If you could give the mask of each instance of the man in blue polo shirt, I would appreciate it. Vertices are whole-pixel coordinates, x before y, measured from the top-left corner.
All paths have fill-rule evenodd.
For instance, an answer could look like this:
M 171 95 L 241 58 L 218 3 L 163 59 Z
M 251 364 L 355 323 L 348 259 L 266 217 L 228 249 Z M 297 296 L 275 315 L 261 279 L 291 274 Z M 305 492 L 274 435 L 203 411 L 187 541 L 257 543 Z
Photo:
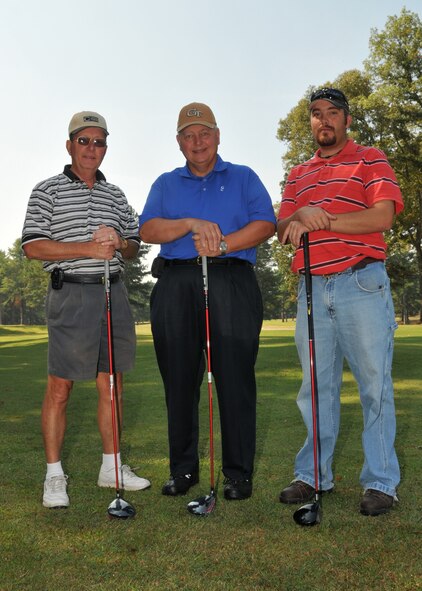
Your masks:
M 207 256 L 209 279 L 209 305 L 212 365 L 219 403 L 222 439 L 222 467 L 225 478 L 224 497 L 231 500 L 251 497 L 256 435 L 256 386 L 254 370 L 262 321 L 262 299 L 253 268 L 256 258 L 256 247 L 275 233 L 275 218 L 270 196 L 258 177 L 250 168 L 223 161 L 217 153 L 220 140 L 220 133 L 213 113 L 207 105 L 195 102 L 181 108 L 177 126 L 177 142 L 186 160 L 186 165 L 161 175 L 153 184 L 140 219 L 140 236 L 144 242 L 162 245 L 154 265 L 155 275 L 159 277 L 151 295 L 151 321 L 157 360 L 164 384 L 167 404 L 170 457 L 170 479 L 163 485 L 162 494 L 173 496 L 186 493 L 198 480 L 198 410 L 199 392 L 204 372 L 205 320 L 202 274 L 199 256 Z

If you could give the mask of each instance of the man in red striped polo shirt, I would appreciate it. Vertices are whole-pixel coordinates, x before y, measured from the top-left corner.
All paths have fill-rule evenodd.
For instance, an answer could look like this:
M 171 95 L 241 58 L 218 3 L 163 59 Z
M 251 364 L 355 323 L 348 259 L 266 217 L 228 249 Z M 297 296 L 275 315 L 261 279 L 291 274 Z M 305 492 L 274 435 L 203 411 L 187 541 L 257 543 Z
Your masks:
M 364 464 L 359 478 L 364 492 L 359 509 L 363 515 L 378 515 L 390 510 L 395 500 L 400 477 L 399 467 L 394 445 L 396 426 L 393 389 L 391 374 L 394 332 L 396 324 L 388 277 L 385 269 L 386 247 L 382 232 L 391 229 L 394 217 L 403 209 L 403 201 L 395 175 L 383 152 L 375 148 L 358 145 L 346 135 L 351 122 L 348 100 L 339 89 L 324 88 L 314 92 L 309 100 L 311 131 L 319 149 L 310 160 L 293 168 L 289 175 L 283 195 L 278 220 L 278 237 L 282 244 L 291 242 L 296 248 L 291 270 L 303 274 L 304 265 L 301 238 L 305 232 L 309 232 L 311 273 L 313 277 L 313 309 L 317 375 L 319 393 L 320 491 L 331 492 L 334 486 L 332 463 L 340 422 L 340 392 L 344 359 L 346 359 L 358 384 L 364 422 L 363 437 Z M 282 503 L 299 503 L 311 499 L 315 494 L 311 394 L 307 324 L 307 309 L 304 278 L 302 274 L 299 282 L 296 342 L 303 370 L 303 380 L 297 402 L 307 429 L 308 436 L 295 461 L 295 480 L 279 494 Z

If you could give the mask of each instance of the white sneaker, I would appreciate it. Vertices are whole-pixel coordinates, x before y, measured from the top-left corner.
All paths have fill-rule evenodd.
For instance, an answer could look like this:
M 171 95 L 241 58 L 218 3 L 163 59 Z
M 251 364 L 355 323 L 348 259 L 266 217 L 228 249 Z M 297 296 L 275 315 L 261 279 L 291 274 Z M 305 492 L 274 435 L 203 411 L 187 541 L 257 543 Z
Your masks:
M 122 465 L 120 469 L 119 480 L 119 488 L 129 491 L 143 490 L 151 486 L 151 484 L 149 480 L 137 476 L 128 465 Z M 101 487 L 115 488 L 116 484 L 115 468 L 106 470 L 101 466 L 97 484 Z
M 49 508 L 64 508 L 69 506 L 70 502 L 66 491 L 68 475 L 60 475 L 58 476 L 53 476 L 45 479 L 44 483 L 43 506 Z

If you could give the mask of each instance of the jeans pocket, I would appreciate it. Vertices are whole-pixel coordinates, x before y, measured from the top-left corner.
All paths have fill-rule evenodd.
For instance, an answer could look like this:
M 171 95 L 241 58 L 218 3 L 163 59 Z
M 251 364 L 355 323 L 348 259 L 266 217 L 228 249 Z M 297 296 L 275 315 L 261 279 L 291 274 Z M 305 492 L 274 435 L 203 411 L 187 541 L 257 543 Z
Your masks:
M 362 269 L 355 271 L 354 275 L 356 283 L 359 289 L 365 292 L 369 292 L 373 293 L 383 291 L 388 283 L 388 278 L 385 267 L 382 263 L 373 263 Z

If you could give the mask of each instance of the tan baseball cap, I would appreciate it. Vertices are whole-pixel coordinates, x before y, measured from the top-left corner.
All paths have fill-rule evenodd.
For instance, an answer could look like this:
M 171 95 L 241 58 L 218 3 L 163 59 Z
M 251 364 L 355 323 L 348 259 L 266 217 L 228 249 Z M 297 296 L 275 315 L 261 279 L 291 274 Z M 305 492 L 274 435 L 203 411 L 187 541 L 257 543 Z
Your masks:
M 205 104 L 197 102 L 193 102 L 183 107 L 180 112 L 177 124 L 177 132 L 179 132 L 190 125 L 197 124 L 206 126 L 210 128 L 216 128 L 217 124 L 212 110 Z
M 69 133 L 69 137 L 73 134 L 85 128 L 90 127 L 98 127 L 104 130 L 107 136 L 109 133 L 107 130 L 107 125 L 105 119 L 99 113 L 88 111 L 83 111 L 73 115 L 68 128 Z

